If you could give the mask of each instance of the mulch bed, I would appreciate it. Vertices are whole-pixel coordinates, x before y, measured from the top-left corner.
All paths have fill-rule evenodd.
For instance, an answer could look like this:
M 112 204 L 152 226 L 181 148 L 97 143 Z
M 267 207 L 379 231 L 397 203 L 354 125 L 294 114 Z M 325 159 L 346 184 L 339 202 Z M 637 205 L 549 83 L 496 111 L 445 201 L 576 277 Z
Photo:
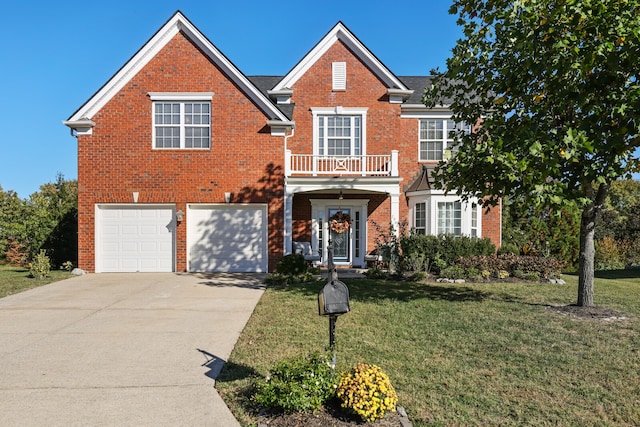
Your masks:
M 598 306 L 591 306 L 587 307 L 574 305 L 568 305 L 564 306 L 549 306 L 548 309 L 552 311 L 579 319 L 603 321 L 616 321 L 625 320 L 629 317 L 620 311 Z
M 384 418 L 373 422 L 364 422 L 358 417 L 347 414 L 341 409 L 338 402 L 332 401 L 326 405 L 320 410 L 314 414 L 312 413 L 307 414 L 301 413 L 264 415 L 260 416 L 258 422 L 258 427 L 355 427 L 408 427 L 412 425 L 408 419 L 402 416 L 397 412 L 387 413 Z

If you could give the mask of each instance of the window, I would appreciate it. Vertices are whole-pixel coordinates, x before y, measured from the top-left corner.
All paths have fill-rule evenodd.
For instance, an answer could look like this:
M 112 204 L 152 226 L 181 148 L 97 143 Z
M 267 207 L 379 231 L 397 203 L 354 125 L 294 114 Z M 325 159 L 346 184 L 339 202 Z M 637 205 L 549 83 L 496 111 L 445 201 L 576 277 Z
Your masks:
M 426 234 L 426 203 L 418 203 L 415 205 L 414 216 L 414 232 L 417 234 Z
M 157 149 L 209 149 L 211 145 L 211 100 L 214 93 L 149 93 L 152 102 L 153 126 L 153 147 Z
M 362 116 L 334 115 L 329 116 L 322 115 L 318 117 L 318 149 L 320 155 L 339 156 L 357 156 L 362 154 Z
M 437 205 L 437 234 L 450 234 L 458 236 L 462 234 L 462 208 L 460 200 L 455 202 L 439 202 Z
M 420 119 L 419 140 L 419 161 L 439 161 L 445 159 L 445 150 L 455 151 L 454 131 L 463 129 L 466 133 L 470 133 L 470 127 L 463 123 L 456 124 L 454 121 L 446 119 Z
M 471 237 L 478 237 L 478 205 L 475 203 L 472 204 L 471 215 L 472 215 L 471 220 Z

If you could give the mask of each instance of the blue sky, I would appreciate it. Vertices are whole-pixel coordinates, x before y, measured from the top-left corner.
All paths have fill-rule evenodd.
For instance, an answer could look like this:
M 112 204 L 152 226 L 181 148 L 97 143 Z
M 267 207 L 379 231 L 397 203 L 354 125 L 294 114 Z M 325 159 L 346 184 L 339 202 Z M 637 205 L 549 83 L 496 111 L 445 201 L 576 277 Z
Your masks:
M 339 21 L 343 22 L 375 55 L 397 75 L 427 75 L 432 68 L 444 67 L 446 59 L 460 34 L 454 18 L 447 13 L 450 2 L 443 0 L 388 1 L 374 0 L 308 2 L 299 0 L 274 2 L 262 1 L 144 1 L 132 0 L 43 2 L 39 0 L 21 0 L 3 5 L 3 37 L 0 43 L 0 95 L 0 116 L 4 130 L 1 137 L 0 185 L 4 191 L 13 190 L 26 199 L 43 184 L 55 181 L 58 172 L 70 179 L 77 179 L 76 141 L 62 123 L 99 89 L 178 9 L 246 75 L 284 75 Z

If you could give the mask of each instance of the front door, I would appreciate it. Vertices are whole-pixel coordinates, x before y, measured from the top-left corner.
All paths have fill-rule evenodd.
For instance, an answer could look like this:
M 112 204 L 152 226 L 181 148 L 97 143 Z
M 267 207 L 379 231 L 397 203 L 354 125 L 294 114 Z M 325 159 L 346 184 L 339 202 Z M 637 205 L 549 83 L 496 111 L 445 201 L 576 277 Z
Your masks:
M 333 250 L 334 254 L 333 257 L 335 262 L 340 263 L 351 263 L 351 233 L 352 225 L 347 230 L 340 228 L 335 231 L 329 222 L 330 238 L 333 244 Z M 330 218 L 340 211 L 344 214 L 351 216 L 351 209 L 347 208 L 328 208 L 328 217 Z

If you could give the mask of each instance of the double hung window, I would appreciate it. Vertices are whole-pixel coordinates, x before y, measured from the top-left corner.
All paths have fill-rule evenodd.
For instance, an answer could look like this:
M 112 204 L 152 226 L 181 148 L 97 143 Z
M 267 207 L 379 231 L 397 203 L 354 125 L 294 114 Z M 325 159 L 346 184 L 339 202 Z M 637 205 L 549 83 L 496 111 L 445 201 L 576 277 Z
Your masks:
M 454 202 L 441 202 L 437 203 L 437 234 L 449 234 L 458 236 L 462 234 L 462 206 L 460 201 L 456 201 Z
M 320 155 L 337 156 L 356 156 L 361 154 L 362 150 L 362 120 L 361 116 L 336 115 L 328 116 L 322 115 L 318 117 L 318 146 Z
M 435 119 L 424 119 L 420 120 L 419 137 L 419 161 L 440 161 L 444 159 L 445 150 L 450 150 L 454 153 L 456 144 L 455 137 L 455 133 L 458 129 L 466 132 L 470 132 L 470 127 L 463 123 L 455 123 L 453 120 L 433 118 Z
M 150 94 L 153 102 L 153 147 L 157 149 L 209 149 L 211 145 L 211 94 L 161 94 Z

